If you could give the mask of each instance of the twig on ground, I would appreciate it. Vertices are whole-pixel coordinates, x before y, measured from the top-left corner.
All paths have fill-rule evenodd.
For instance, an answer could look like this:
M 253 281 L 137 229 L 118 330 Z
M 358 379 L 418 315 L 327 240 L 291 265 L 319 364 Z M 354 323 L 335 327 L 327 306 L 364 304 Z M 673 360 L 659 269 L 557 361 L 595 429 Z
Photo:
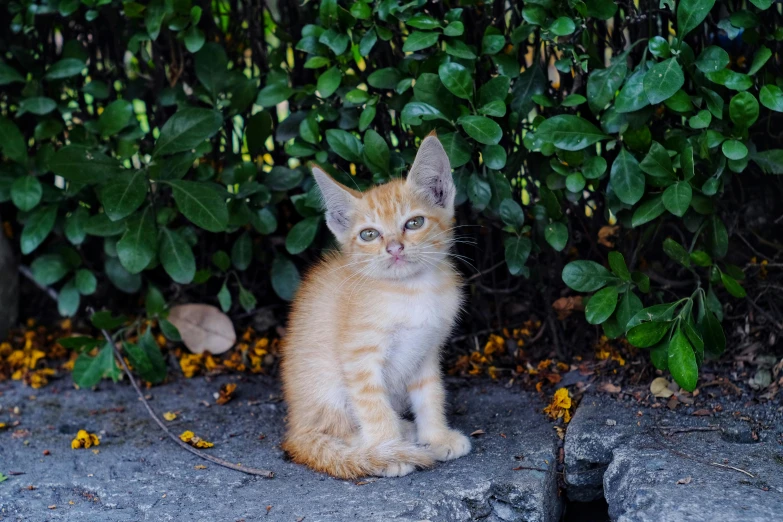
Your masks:
M 158 425 L 169 437 L 173 441 L 186 450 L 202 459 L 207 460 L 223 467 L 248 474 L 260 476 L 267 478 L 274 478 L 274 471 L 259 469 L 237 465 L 227 461 L 207 454 L 187 444 L 181 440 L 165 426 L 163 422 L 156 414 L 149 404 L 138 384 L 129 369 L 125 361 L 108 332 L 104 329 L 100 329 L 106 341 L 112 346 L 114 352 L 115 358 L 119 360 L 124 371 L 149 414 Z M 88 309 L 92 313 L 93 309 Z
M 752 478 L 755 478 L 755 476 L 749 472 L 733 466 L 718 463 L 712 462 L 714 463 L 710 463 L 710 465 L 733 470 L 743 473 Z
M 756 304 L 757 303 L 748 297 L 746 297 L 746 301 L 758 312 L 768 319 L 778 330 L 783 330 L 783 324 L 778 321 L 762 308 Z
M 744 393 L 742 391 L 739 387 L 727 380 L 718 379 L 701 385 L 698 387 L 703 388 L 719 385 L 726 385 L 734 389 L 735 393 L 740 396 Z
M 58 301 L 58 295 L 57 291 L 52 288 L 42 284 L 37 281 L 33 275 L 31 269 L 24 265 L 19 265 L 18 269 L 20 273 L 28 279 L 51 298 L 55 301 Z
M 681 433 L 701 431 L 720 431 L 722 427 L 718 426 L 711 425 L 709 426 L 700 426 L 684 427 L 662 426 L 656 426 L 655 428 L 666 432 L 665 435 L 670 435 L 676 433 Z

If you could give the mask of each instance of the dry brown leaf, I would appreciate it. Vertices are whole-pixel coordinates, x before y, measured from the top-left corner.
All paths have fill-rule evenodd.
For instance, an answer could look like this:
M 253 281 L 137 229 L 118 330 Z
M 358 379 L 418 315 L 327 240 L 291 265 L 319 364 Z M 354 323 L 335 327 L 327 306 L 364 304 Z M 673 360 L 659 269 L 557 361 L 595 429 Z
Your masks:
M 469 435 L 472 437 L 476 437 L 485 434 L 485 432 L 483 429 L 480 429 L 476 430 Z
M 609 248 L 614 248 L 614 242 L 610 238 L 616 235 L 618 230 L 619 230 L 619 226 L 604 226 L 600 228 L 598 235 L 598 243 Z
M 599 391 L 602 391 L 607 393 L 616 394 L 621 392 L 622 388 L 609 382 L 606 382 L 601 384 L 598 388 Z
M 681 485 L 683 485 L 691 483 L 693 477 L 689 476 L 688 477 L 681 479 L 676 482 L 676 484 Z
M 233 324 L 228 316 L 214 306 L 202 304 L 187 304 L 173 307 L 170 312 L 168 320 L 178 328 L 184 344 L 191 352 L 199 354 L 205 352 L 216 354 L 221 354 L 229 350 L 236 343 L 236 334 Z
M 222 385 L 218 393 L 216 393 L 216 403 L 220 405 L 224 405 L 232 400 L 238 384 L 232 383 L 227 383 Z
M 666 378 L 662 377 L 658 377 L 651 382 L 650 389 L 651 393 L 656 397 L 661 398 L 667 398 L 671 397 L 674 393 L 669 388 L 669 382 Z
M 582 299 L 582 296 L 569 296 L 567 297 L 562 297 L 556 300 L 552 305 L 552 307 L 557 313 L 559 320 L 563 320 L 575 311 L 583 311 L 584 307 Z
M 700 409 L 695 411 L 691 414 L 694 416 L 708 416 L 712 415 L 712 412 L 708 409 Z

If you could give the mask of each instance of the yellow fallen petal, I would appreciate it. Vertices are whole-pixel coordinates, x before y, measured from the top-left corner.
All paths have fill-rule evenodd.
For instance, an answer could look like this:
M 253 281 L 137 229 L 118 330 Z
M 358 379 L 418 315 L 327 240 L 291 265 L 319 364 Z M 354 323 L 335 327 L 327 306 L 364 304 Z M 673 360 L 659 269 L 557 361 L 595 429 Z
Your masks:
M 164 419 L 168 421 L 172 421 L 176 419 L 178 415 L 172 412 L 165 412 L 163 415 Z

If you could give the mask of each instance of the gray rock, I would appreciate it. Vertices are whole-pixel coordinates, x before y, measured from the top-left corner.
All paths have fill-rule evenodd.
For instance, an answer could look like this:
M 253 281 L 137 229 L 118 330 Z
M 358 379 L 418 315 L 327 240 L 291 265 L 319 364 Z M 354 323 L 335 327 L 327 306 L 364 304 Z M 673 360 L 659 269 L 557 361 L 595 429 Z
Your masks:
M 481 429 L 486 433 L 473 438 L 473 451 L 466 457 L 397 479 L 369 479 L 357 483 L 333 479 L 284 460 L 280 447 L 285 409 L 272 380 L 260 376 L 240 380 L 236 398 L 227 405 L 204 407 L 199 401 L 214 402 L 212 394 L 232 378 L 182 380 L 150 390 L 156 412 L 178 411 L 178 418 L 167 424 L 176 435 L 188 429 L 216 444 L 209 453 L 244 465 L 274 470 L 276 477 L 270 480 L 246 475 L 199 460 L 169 441 L 147 415 L 128 385 L 104 383 L 98 392 L 72 390 L 69 382 L 59 382 L 60 393 L 51 386 L 38 391 L 7 383 L 0 384 L 0 421 L 21 420 L 20 425 L 0 433 L 0 473 L 23 472 L 0 484 L 0 519 L 9 521 L 76 520 L 88 521 L 127 520 L 174 521 L 252 520 L 363 521 L 465 521 L 469 520 L 550 522 L 558 520 L 562 508 L 556 480 L 557 439 L 551 424 L 539 413 L 542 406 L 537 396 L 488 384 L 453 389 L 451 402 L 457 414 L 452 416 L 452 425 L 466 433 Z M 90 449 L 72 450 L 69 442 L 80 428 L 102 435 L 97 454 Z M 516 470 L 521 465 L 549 471 Z M 19 417 L 12 414 L 14 405 L 22 409 Z M 194 469 L 203 463 L 207 469 Z
M 9 242 L 2 231 L 0 231 L 0 339 L 5 339 L 9 329 L 17 323 L 19 302 L 19 287 L 18 262 Z
M 698 521 L 721 522 L 767 522 L 780 519 L 783 512 L 783 451 L 780 445 L 770 442 L 752 445 L 727 443 L 715 432 L 706 434 L 702 432 L 676 436 L 673 440 L 652 442 L 638 447 L 624 446 L 614 451 L 613 459 L 604 476 L 605 493 L 611 519 L 620 522 Z M 746 471 L 753 477 L 734 469 L 717 466 L 712 463 L 722 464 Z
M 603 494 L 603 476 L 612 459 L 612 452 L 634 436 L 641 434 L 648 423 L 648 417 L 637 417 L 636 410 L 622 404 L 609 396 L 586 396 L 579 406 L 567 429 L 564 448 L 565 458 L 565 481 L 569 499 L 578 502 L 587 502 L 600 498 Z

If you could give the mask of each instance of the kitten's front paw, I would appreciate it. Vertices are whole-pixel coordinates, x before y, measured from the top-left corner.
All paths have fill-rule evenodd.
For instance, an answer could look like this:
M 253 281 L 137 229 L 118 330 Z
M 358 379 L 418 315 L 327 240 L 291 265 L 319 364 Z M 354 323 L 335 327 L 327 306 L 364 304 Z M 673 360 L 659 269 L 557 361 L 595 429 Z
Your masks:
M 434 458 L 439 461 L 445 461 L 455 459 L 463 456 L 470 452 L 471 448 L 471 443 L 468 437 L 456 430 L 449 429 L 438 433 L 424 441 L 427 445 Z
M 413 472 L 416 468 L 413 464 L 405 463 L 393 463 L 382 469 L 378 474 L 379 476 L 386 477 L 401 477 L 409 474 Z

